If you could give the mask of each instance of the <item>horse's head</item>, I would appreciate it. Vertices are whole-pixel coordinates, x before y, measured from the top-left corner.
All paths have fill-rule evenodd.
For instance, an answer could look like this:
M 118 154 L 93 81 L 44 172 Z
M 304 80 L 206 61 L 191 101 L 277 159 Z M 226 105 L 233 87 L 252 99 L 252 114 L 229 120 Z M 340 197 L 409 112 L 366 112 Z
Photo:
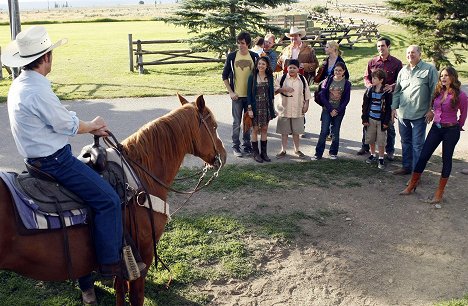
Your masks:
M 216 168 L 222 167 L 226 161 L 226 151 L 222 142 L 217 132 L 218 125 L 211 110 L 206 105 L 203 96 L 199 96 L 193 104 L 198 112 L 198 125 L 200 138 L 194 143 L 194 154 Z M 186 99 L 178 94 L 178 98 L 182 105 L 189 103 Z

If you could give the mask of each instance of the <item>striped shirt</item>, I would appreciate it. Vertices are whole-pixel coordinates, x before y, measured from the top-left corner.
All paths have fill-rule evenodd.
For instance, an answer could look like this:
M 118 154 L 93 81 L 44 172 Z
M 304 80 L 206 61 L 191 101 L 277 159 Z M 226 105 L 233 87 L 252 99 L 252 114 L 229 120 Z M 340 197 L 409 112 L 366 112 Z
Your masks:
M 370 106 L 369 115 L 370 118 L 380 121 L 381 117 L 382 105 L 382 98 L 384 94 L 383 92 L 378 93 L 374 92 L 372 92 L 371 101 L 372 101 Z

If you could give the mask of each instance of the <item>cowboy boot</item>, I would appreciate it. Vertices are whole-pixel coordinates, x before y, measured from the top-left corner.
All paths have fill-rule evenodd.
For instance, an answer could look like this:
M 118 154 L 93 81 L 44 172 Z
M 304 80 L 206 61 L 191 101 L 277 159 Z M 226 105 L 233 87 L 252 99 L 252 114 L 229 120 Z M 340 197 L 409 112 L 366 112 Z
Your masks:
M 271 162 L 271 159 L 268 157 L 267 152 L 267 140 L 263 141 L 261 141 L 261 158 L 266 162 Z
M 410 181 L 405 189 L 398 194 L 403 195 L 408 195 L 415 191 L 417 187 L 420 180 L 421 174 L 422 173 L 419 173 L 413 172 L 411 177 Z
M 251 143 L 253 151 L 253 156 L 252 156 L 255 161 L 259 163 L 263 163 L 263 159 L 261 157 L 259 152 L 258 141 L 254 142 L 252 141 Z
M 445 187 L 447 183 L 448 179 L 449 178 L 445 178 L 441 177 L 439 181 L 439 185 L 436 191 L 435 192 L 433 199 L 429 202 L 432 204 L 440 203 L 441 202 Z

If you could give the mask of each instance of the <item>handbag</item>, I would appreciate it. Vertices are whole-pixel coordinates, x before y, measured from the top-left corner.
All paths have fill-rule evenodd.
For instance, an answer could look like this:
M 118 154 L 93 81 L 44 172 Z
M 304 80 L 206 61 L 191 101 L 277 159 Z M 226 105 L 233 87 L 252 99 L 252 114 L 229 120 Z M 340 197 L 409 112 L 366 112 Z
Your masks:
M 314 100 L 319 106 L 323 107 L 324 104 L 323 103 L 321 100 L 320 95 L 321 90 L 323 89 L 322 86 L 323 81 L 319 83 L 315 91 L 314 92 Z
M 323 64 L 318 70 L 315 76 L 314 77 L 314 83 L 320 83 L 321 80 L 325 71 L 325 67 Z

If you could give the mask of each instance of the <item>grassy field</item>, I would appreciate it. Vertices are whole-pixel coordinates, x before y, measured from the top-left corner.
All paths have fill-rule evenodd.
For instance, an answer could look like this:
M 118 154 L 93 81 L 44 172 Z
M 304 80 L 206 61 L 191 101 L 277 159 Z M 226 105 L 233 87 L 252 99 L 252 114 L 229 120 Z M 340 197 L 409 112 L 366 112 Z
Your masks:
M 69 43 L 54 52 L 54 67 L 48 78 L 53 82 L 54 89 L 61 99 L 83 99 L 129 97 L 160 96 L 173 95 L 177 92 L 188 95 L 202 94 L 215 94 L 224 93 L 225 89 L 221 79 L 222 64 L 217 63 L 199 64 L 188 64 L 153 66 L 147 66 L 145 75 L 129 72 L 128 34 L 133 34 L 133 40 L 167 39 L 184 38 L 188 37 L 186 29 L 170 25 L 157 21 L 128 21 L 126 22 L 109 22 L 48 24 L 47 28 L 53 40 L 65 37 L 69 39 Z M 353 85 L 363 86 L 362 76 L 368 60 L 376 53 L 375 43 L 359 43 L 354 50 L 345 49 L 343 56 L 349 68 Z M 381 34 L 389 37 L 393 40 L 392 54 L 404 60 L 405 47 L 411 43 L 407 33 L 399 27 L 390 25 L 380 26 Z M 0 82 L 0 101 L 5 101 L 8 89 L 11 81 L 6 78 Z M 8 26 L 4 25 L 0 27 L 0 45 L 5 46 L 9 40 L 9 33 Z M 457 67 L 465 83 L 468 79 L 468 63 Z M 323 51 L 318 51 L 319 61 L 324 57 Z M 164 49 L 172 49 L 174 45 L 165 45 Z M 151 60 L 151 56 L 147 56 L 146 60 Z M 4 69 L 4 76 L 8 75 Z

